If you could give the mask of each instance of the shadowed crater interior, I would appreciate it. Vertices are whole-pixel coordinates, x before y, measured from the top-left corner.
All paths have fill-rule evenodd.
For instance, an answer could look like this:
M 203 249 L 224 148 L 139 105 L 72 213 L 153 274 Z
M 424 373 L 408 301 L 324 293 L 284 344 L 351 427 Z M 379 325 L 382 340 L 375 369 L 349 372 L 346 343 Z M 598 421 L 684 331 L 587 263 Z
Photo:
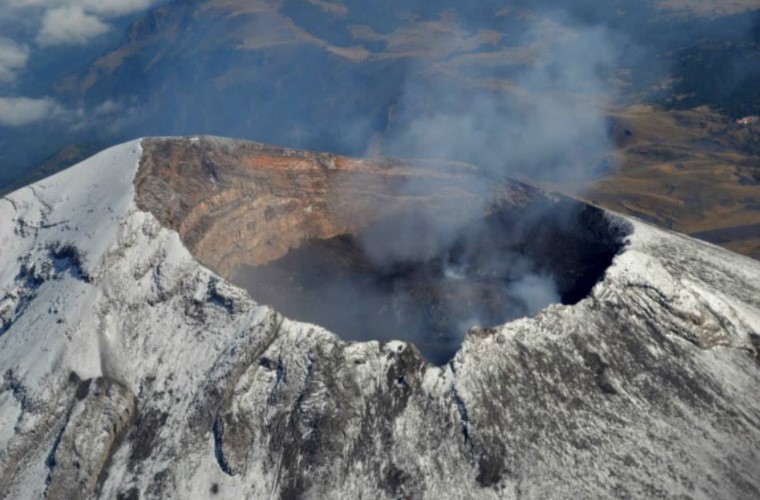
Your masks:
M 564 199 L 560 201 L 541 200 L 519 208 L 512 206 L 491 208 L 484 217 L 449 226 L 444 232 L 430 213 L 419 212 L 396 215 L 376 222 L 356 234 L 347 234 L 329 239 L 311 239 L 279 259 L 256 267 L 244 266 L 236 272 L 235 282 L 247 289 L 256 301 L 270 305 L 290 318 L 320 325 L 346 339 L 385 341 L 395 339 L 413 342 L 429 362 L 444 364 L 451 359 L 459 347 L 468 328 L 475 326 L 494 326 L 517 318 L 534 314 L 552 303 L 574 304 L 586 297 L 623 246 L 625 231 L 610 221 L 600 209 Z

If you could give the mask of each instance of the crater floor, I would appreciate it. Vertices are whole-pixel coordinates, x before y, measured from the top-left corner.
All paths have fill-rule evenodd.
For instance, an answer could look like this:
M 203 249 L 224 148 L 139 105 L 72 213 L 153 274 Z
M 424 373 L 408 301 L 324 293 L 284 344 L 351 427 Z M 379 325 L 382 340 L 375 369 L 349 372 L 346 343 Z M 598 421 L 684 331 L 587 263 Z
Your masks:
M 553 303 L 574 304 L 588 295 L 622 247 L 625 235 L 597 209 L 567 200 L 555 201 L 544 198 L 524 207 L 502 207 L 442 237 L 439 226 L 425 213 L 400 214 L 378 221 L 355 234 L 345 234 L 326 239 L 310 239 L 280 258 L 259 266 L 242 266 L 232 278 L 234 283 L 246 289 L 256 301 L 270 305 L 290 318 L 320 325 L 347 340 L 401 340 L 413 343 L 427 360 L 436 364 L 447 363 L 459 348 L 467 330 L 472 326 L 493 327 L 517 318 L 531 315 Z

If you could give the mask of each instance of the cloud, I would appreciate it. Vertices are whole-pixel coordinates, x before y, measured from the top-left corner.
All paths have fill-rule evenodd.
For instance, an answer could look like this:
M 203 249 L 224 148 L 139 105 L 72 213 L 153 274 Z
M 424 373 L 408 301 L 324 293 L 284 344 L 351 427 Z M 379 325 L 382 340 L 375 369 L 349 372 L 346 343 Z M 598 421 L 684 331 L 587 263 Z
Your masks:
M 83 8 L 89 12 L 101 14 L 107 16 L 117 16 L 131 13 L 146 9 L 156 3 L 155 0 L 83 0 L 77 3 Z
M 91 39 L 106 33 L 109 29 L 108 25 L 95 16 L 84 12 L 81 7 L 72 6 L 52 9 L 46 11 L 42 19 L 42 25 L 37 37 L 38 44 L 42 46 L 61 45 L 84 45 Z
M 9 126 L 13 127 L 29 125 L 52 118 L 58 118 L 65 114 L 63 108 L 50 98 L 41 98 L 37 99 L 20 97 L 0 97 L 0 126 Z
M 108 99 L 93 107 L 75 106 L 63 106 L 51 97 L 34 98 L 5 96 L 0 98 L 0 127 L 21 127 L 38 125 L 47 126 L 52 125 L 59 126 L 64 125 L 69 132 L 76 133 L 87 131 L 94 137 L 103 134 L 109 135 L 118 134 L 128 127 L 144 118 L 145 110 L 131 102 L 119 102 Z
M 82 45 L 110 30 L 109 19 L 141 11 L 156 4 L 158 0 L 0 0 L 0 23 L 7 23 L 10 19 L 37 27 L 36 42 L 43 47 L 66 45 Z
M 72 130 L 81 130 L 90 129 L 99 133 L 106 132 L 112 134 L 117 134 L 131 125 L 140 121 L 144 116 L 144 110 L 134 102 L 116 101 L 112 99 L 108 99 L 93 107 L 89 108 L 81 107 L 67 110 L 66 116 L 74 122 L 70 126 Z
M 614 148 L 608 136 L 607 105 L 614 97 L 615 90 L 606 77 L 628 42 L 603 26 L 578 21 L 558 11 L 547 20 L 532 24 L 518 44 L 532 49 L 533 57 L 513 70 L 510 86 L 475 90 L 420 62 L 421 70 L 413 72 L 400 93 L 388 131 L 382 139 L 382 153 L 392 156 L 462 160 L 479 166 L 477 178 L 463 180 L 466 191 L 478 194 L 469 200 L 464 196 L 441 196 L 432 207 L 370 226 L 359 237 L 368 261 L 382 269 L 426 268 L 429 263 L 445 258 L 444 278 L 451 281 L 491 279 L 490 298 L 467 303 L 459 296 L 442 294 L 439 303 L 456 324 L 445 335 L 458 346 L 466 327 L 476 324 L 487 326 L 538 312 L 550 304 L 561 302 L 560 287 L 548 263 L 526 251 L 541 227 L 569 227 L 574 223 L 575 211 L 550 204 L 527 205 L 523 210 L 503 212 L 510 225 L 492 222 L 500 219 L 487 217 L 501 179 L 525 176 L 554 182 L 587 180 Z M 413 177 L 394 188 L 403 197 L 440 192 L 440 181 L 433 177 Z M 421 344 L 437 341 L 431 325 L 421 322 L 421 329 L 405 324 L 408 338 Z M 464 41 L 452 35 L 438 41 L 442 47 L 432 53 L 457 53 Z
M 92 14 L 97 14 L 105 16 L 116 16 L 123 15 L 143 10 L 158 2 L 155 0 L 6 0 L 4 1 L 0 0 L 0 5 L 17 8 L 39 8 L 47 10 L 52 9 L 57 9 L 65 7 L 77 8 Z
M 11 40 L 6 38 L 0 37 L 0 82 L 8 82 L 14 80 L 18 71 L 25 67 L 29 56 L 29 50 L 27 46 L 18 44 Z
M 535 60 L 514 75 L 513 82 L 518 90 L 511 92 L 497 90 L 474 93 L 468 88 L 463 88 L 435 73 L 421 81 L 411 82 L 402 92 L 394 133 L 384 145 L 386 153 L 392 156 L 459 159 L 484 167 L 495 177 L 529 175 L 535 178 L 584 178 L 592 172 L 612 146 L 608 138 L 605 106 L 611 100 L 613 91 L 602 76 L 618 57 L 620 41 L 605 28 L 574 23 L 559 16 L 565 24 L 538 24 L 525 36 L 524 45 L 535 46 L 540 50 Z

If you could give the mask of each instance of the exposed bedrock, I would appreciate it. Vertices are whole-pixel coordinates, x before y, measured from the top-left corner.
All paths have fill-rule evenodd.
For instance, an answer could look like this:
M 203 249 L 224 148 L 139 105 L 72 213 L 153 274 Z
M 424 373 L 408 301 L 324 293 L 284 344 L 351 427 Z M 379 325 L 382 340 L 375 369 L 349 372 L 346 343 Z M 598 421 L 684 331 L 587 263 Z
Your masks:
M 188 139 L 143 139 L 143 155 L 136 181 L 138 206 L 156 216 L 164 226 L 178 231 L 186 245 L 201 262 L 228 278 L 241 265 L 257 266 L 279 258 L 309 239 L 324 239 L 355 232 L 372 222 L 395 214 L 412 212 L 416 209 L 443 210 L 454 219 L 484 204 L 481 182 L 473 173 L 473 167 L 455 162 L 405 162 L 393 160 L 361 160 L 327 154 L 285 149 L 258 143 L 218 138 L 203 137 Z M 494 187 L 494 196 L 525 203 L 537 195 L 522 186 L 504 184 Z M 417 177 L 425 180 L 424 189 L 418 192 L 409 181 Z M 456 200 L 457 211 L 452 208 L 451 199 Z

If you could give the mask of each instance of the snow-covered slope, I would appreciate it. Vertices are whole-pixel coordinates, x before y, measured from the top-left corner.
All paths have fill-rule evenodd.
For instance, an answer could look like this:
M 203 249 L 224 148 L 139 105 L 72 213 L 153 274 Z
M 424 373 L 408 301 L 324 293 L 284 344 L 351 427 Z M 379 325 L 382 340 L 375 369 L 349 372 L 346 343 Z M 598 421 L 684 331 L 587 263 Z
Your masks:
M 173 231 L 136 207 L 133 183 L 140 157 L 140 142 L 132 142 L 106 151 L 65 172 L 0 199 L 0 498 L 349 498 L 606 498 L 611 497 L 758 498 L 760 487 L 760 264 L 710 245 L 633 221 L 629 244 L 588 298 L 573 306 L 551 306 L 537 315 L 492 329 L 471 331 L 453 362 L 443 367 L 428 366 L 406 343 L 347 343 L 316 326 L 293 322 L 250 300 L 245 294 L 196 262 Z

